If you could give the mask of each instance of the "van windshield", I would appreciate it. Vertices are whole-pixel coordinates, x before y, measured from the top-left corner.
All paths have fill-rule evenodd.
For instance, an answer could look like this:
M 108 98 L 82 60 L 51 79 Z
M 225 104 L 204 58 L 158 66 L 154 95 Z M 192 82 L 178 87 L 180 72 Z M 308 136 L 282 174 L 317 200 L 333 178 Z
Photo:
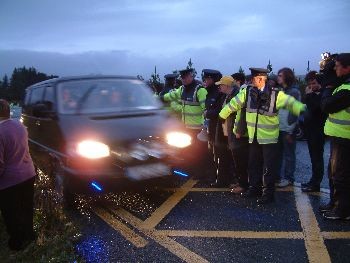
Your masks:
M 161 104 L 156 99 L 149 88 L 140 80 L 120 79 L 89 79 L 87 80 L 75 80 L 63 82 L 58 85 L 59 111 L 64 114 L 87 113 L 101 113 L 118 112 L 140 110 L 149 110 L 161 108 Z

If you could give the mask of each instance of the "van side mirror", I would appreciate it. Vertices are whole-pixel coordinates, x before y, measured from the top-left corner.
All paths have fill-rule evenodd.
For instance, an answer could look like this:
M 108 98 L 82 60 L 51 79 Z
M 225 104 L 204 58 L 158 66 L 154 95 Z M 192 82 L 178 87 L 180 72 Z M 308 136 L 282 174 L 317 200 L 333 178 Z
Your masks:
M 33 105 L 32 112 L 33 116 L 41 118 L 54 118 L 56 117 L 56 113 L 50 109 L 51 107 L 45 103 L 41 103 Z

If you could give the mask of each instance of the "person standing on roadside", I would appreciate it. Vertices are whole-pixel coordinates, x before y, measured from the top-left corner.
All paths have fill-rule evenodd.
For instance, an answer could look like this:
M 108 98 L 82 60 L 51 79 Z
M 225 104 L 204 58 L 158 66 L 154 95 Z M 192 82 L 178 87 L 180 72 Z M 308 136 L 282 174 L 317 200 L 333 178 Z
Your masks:
M 304 101 L 307 106 L 308 110 L 305 114 L 303 123 L 304 127 L 304 131 L 308 146 L 308 148 L 312 166 L 312 174 L 309 182 L 301 184 L 303 192 L 318 192 L 320 189 L 320 184 L 323 178 L 324 172 L 324 160 L 323 156 L 324 152 L 325 137 L 323 129 L 327 116 L 321 109 L 321 100 L 323 92 L 323 89 L 318 79 L 318 75 L 316 71 L 310 71 L 305 78 L 306 83 L 307 81 L 307 86 L 305 90 L 305 96 Z
M 33 228 L 33 201 L 34 189 L 35 171 L 33 163 L 29 153 L 27 129 L 17 120 L 10 119 L 10 110 L 8 102 L 4 100 L 0 100 L 0 208 L 2 216 L 4 220 L 9 237 L 8 244 L 9 248 L 16 251 L 24 249 L 31 241 L 35 240 L 35 234 Z
M 277 179 L 277 187 L 285 187 L 294 183 L 294 175 L 296 164 L 296 157 L 295 153 L 296 147 L 296 134 L 295 132 L 297 127 L 298 117 L 294 115 L 286 109 L 281 109 L 279 112 L 279 126 L 280 130 L 278 143 L 280 151 L 280 160 L 278 161 L 279 167 L 279 175 Z M 278 83 L 285 94 L 293 97 L 300 102 L 301 99 L 301 95 L 299 90 L 297 86 L 295 86 L 296 80 L 294 73 L 290 68 L 283 68 L 278 71 L 277 79 Z
M 325 134 L 329 136 L 331 145 L 329 176 L 331 188 L 330 195 L 330 203 L 320 207 L 320 211 L 324 212 L 323 217 L 330 220 L 350 220 L 350 164 L 349 160 L 350 152 L 350 53 L 341 53 L 335 59 L 335 65 L 334 69 L 338 78 L 340 79 L 342 84 L 335 88 L 330 85 L 326 87 L 321 102 L 321 108 L 328 116 L 324 128 Z M 334 191 L 331 189 L 333 184 Z

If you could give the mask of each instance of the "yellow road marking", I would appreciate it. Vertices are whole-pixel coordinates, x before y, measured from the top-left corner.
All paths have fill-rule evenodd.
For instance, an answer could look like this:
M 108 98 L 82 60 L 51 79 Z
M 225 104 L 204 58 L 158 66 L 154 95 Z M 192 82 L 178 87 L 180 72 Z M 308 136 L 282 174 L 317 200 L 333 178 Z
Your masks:
M 245 231 L 203 231 L 181 230 L 159 230 L 157 231 L 160 235 L 169 236 L 194 237 L 218 238 L 229 238 L 260 239 L 303 239 L 303 232 L 285 232 L 269 231 L 265 232 Z
M 195 253 L 190 250 L 167 236 L 159 234 L 157 230 L 153 229 L 146 229 L 142 227 L 143 221 L 133 215 L 124 209 L 118 207 L 112 206 L 111 212 L 114 213 L 121 218 L 140 230 L 143 233 L 171 252 L 172 253 L 180 258 L 186 262 L 204 262 L 204 263 L 208 262 L 207 260 Z
M 321 233 L 324 239 L 350 239 L 350 232 L 323 232 Z
M 196 180 L 189 179 L 184 185 L 176 190 L 174 194 L 169 197 L 161 206 L 157 208 L 154 212 L 149 218 L 145 220 L 142 227 L 145 228 L 150 229 L 156 227 L 175 206 L 186 196 L 189 191 L 197 182 Z
M 186 187 L 188 188 L 182 188 L 182 190 L 186 190 L 190 192 L 228 192 L 232 190 L 229 188 L 204 188 L 196 187 L 192 188 Z M 293 187 L 287 187 L 285 188 L 277 188 L 276 191 L 281 192 L 292 192 L 294 191 Z M 166 189 L 169 191 L 176 191 L 179 189 L 170 188 L 172 189 Z
M 300 188 L 295 187 L 294 190 L 295 193 L 296 205 L 304 235 L 306 250 L 308 256 L 309 262 L 316 262 L 320 263 L 327 262 L 331 262 L 330 256 L 324 243 L 318 223 L 307 195 L 302 193 Z
M 103 209 L 99 208 L 95 208 L 94 211 L 96 215 L 97 215 L 114 229 L 120 233 L 123 236 L 130 242 L 139 248 L 145 247 L 148 243 L 146 240 L 134 232 L 134 231 L 118 220 L 109 213 Z

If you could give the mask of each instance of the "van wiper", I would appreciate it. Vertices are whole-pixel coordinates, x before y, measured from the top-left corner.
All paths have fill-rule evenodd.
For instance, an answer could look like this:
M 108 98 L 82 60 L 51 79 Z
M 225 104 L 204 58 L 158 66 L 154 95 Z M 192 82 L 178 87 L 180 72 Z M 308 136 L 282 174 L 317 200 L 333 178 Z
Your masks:
M 91 86 L 79 100 L 78 100 L 76 109 L 76 113 L 79 114 L 83 104 L 89 96 L 93 90 L 98 86 L 96 85 L 92 85 L 94 86 Z
M 128 118 L 139 117 L 143 117 L 155 115 L 157 114 L 154 111 L 150 112 L 136 112 L 130 111 L 132 112 L 121 112 L 117 114 L 107 114 L 88 117 L 93 120 L 98 120 L 115 119 Z

